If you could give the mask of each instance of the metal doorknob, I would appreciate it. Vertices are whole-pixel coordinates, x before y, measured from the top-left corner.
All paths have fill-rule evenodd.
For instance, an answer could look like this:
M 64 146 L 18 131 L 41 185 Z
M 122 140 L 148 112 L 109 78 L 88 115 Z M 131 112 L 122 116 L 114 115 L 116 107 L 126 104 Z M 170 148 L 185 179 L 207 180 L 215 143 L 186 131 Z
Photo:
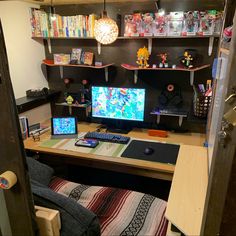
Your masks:
M 231 100 L 231 99 L 236 97 L 236 93 L 233 93 L 229 95 L 225 100 L 225 102 L 227 102 Z
M 5 189 L 9 189 L 17 183 L 17 177 L 14 172 L 10 171 L 7 171 L 3 173 L 0 176 L 0 188 Z

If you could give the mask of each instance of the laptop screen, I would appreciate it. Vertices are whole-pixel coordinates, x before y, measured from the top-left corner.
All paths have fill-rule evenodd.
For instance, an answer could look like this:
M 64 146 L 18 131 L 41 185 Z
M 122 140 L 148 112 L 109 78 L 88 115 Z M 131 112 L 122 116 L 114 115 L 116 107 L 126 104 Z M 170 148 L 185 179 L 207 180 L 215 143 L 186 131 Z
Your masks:
M 53 117 L 51 120 L 52 134 L 53 136 L 68 135 L 68 136 L 72 135 L 76 135 L 77 133 L 77 121 L 76 117 Z

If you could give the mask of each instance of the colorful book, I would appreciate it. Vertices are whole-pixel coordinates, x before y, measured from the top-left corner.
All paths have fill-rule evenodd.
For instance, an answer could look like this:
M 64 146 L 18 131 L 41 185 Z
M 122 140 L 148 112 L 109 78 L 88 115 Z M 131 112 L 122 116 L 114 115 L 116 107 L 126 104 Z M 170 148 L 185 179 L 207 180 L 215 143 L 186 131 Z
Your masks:
M 90 52 L 85 52 L 84 55 L 84 59 L 83 57 L 84 63 L 84 64 L 88 65 L 92 65 L 93 61 L 93 56 L 94 54 Z

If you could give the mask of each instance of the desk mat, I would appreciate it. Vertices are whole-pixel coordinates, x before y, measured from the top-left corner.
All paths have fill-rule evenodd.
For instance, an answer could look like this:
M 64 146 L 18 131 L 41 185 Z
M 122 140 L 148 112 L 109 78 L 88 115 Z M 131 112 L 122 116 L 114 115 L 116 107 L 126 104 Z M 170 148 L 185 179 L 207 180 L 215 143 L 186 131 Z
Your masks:
M 40 147 L 53 148 L 64 150 L 79 152 L 100 155 L 116 157 L 119 157 L 126 147 L 126 145 L 124 144 L 111 143 L 107 142 L 102 142 L 100 141 L 98 146 L 94 148 L 75 146 L 75 143 L 77 139 L 48 139 L 39 144 Z M 80 133 L 78 138 L 82 138 L 85 134 L 86 133 Z
M 148 161 L 161 162 L 161 163 L 176 164 L 176 162 L 178 155 L 180 145 L 168 144 L 164 143 L 152 142 L 136 140 L 132 140 L 131 142 L 121 155 L 121 157 L 131 158 L 135 159 L 139 159 Z M 155 151 L 152 154 L 148 155 L 144 154 L 144 150 L 148 147 L 151 148 Z

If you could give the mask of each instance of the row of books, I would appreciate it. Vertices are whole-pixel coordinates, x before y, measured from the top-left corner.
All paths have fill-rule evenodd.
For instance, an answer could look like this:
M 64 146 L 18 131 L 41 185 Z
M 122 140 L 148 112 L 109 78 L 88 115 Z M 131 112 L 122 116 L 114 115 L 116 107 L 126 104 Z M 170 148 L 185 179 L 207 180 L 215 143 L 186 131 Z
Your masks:
M 203 11 L 192 11 L 184 12 L 182 11 L 166 13 L 161 9 L 156 13 L 135 13 L 131 15 L 125 15 L 124 22 L 124 36 L 167 36 L 176 36 L 199 35 L 209 35 L 216 34 L 220 33 L 222 25 L 223 19 L 223 13 L 215 10 Z
M 34 8 L 30 8 L 30 18 L 32 34 L 32 37 L 94 37 L 94 27 L 96 18 L 96 14 L 85 15 L 65 16 L 61 16 L 57 14 L 45 13 L 47 12 Z

